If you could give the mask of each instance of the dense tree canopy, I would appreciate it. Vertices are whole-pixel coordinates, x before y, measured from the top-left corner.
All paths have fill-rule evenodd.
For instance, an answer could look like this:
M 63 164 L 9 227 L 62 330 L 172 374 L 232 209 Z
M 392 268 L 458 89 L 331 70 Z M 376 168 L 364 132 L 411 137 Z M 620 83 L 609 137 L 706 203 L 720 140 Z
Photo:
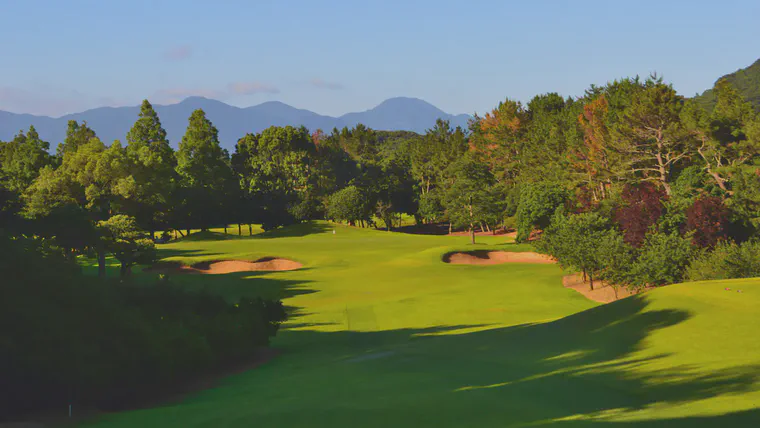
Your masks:
M 262 224 L 266 230 L 310 219 L 331 219 L 392 229 L 411 217 L 418 223 L 441 223 L 453 229 L 492 231 L 517 227 L 520 242 L 546 234 L 546 242 L 567 228 L 586 231 L 570 234 L 568 247 L 549 246 L 572 267 L 587 271 L 587 276 L 634 286 L 679 280 L 681 274 L 624 269 L 622 265 L 649 258 L 665 243 L 681 246 L 679 239 L 697 247 L 719 248 L 725 240 L 744 242 L 756 237 L 760 222 L 760 117 L 730 78 L 719 81 L 711 94 L 713 101 L 709 108 L 699 101 L 685 99 L 659 77 L 618 79 L 601 86 L 591 85 L 581 97 L 564 97 L 556 93 L 538 94 L 525 104 L 508 98 L 483 115 L 475 115 L 465 130 L 440 119 L 422 135 L 403 131 L 374 130 L 363 125 L 327 130 L 272 126 L 264 131 L 241 136 L 231 156 L 221 147 L 217 130 L 201 109 L 193 112 L 177 152 L 173 150 L 152 104 L 145 99 L 125 142 L 101 142 L 86 123 L 69 122 L 67 134 L 52 157 L 33 128 L 0 145 L 0 187 L 2 218 L 10 218 L 21 228 L 20 212 L 35 225 L 26 232 L 55 239 L 72 254 L 96 252 L 101 259 L 116 247 L 106 247 L 109 220 L 130 218 L 129 229 L 150 238 L 155 230 L 187 231 L 237 223 L 240 234 L 243 225 Z M 593 265 L 591 247 L 606 252 L 605 266 Z M 687 250 L 667 253 L 665 261 L 688 254 Z M 55 226 L 58 221 L 72 226 L 64 230 Z M 558 214 L 565 223 L 551 224 Z M 670 263 L 682 271 L 683 261 Z M 661 261 L 652 257 L 652 267 Z

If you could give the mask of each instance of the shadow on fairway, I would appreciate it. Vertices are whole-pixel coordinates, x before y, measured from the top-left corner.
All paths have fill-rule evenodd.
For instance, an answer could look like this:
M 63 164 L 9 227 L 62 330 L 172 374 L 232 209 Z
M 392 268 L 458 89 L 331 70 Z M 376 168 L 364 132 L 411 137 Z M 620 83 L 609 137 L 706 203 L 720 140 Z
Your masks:
M 708 372 L 692 365 L 656 366 L 665 354 L 642 357 L 634 354 L 646 347 L 645 338 L 654 331 L 671 327 L 689 319 L 691 314 L 678 310 L 645 310 L 648 305 L 646 296 L 636 296 L 595 308 L 555 321 L 464 333 L 457 332 L 476 326 L 458 326 L 366 332 L 357 331 L 319 332 L 302 325 L 282 331 L 283 365 L 271 368 L 265 376 L 278 379 L 274 386 L 292 399 L 319 407 L 320 422 L 308 421 L 300 416 L 305 410 L 295 405 L 289 412 L 269 414 L 258 421 L 268 426 L 275 422 L 280 426 L 481 426 L 629 426 L 758 426 L 760 411 L 738 412 L 721 416 L 635 422 L 603 422 L 606 415 L 620 416 L 656 405 L 676 405 L 726 394 L 737 394 L 756 390 L 760 369 L 757 365 L 743 366 Z M 245 378 L 233 379 L 213 395 L 217 401 L 223 399 L 218 394 L 236 394 L 236 386 L 245 386 Z M 282 372 L 293 365 L 304 366 L 313 365 L 295 372 Z M 258 400 L 255 395 L 244 395 L 240 400 Z M 278 405 L 264 400 L 260 406 Z M 302 389 L 303 383 L 315 386 Z
M 199 249 L 183 249 L 167 248 L 160 246 L 157 247 L 158 251 L 159 259 L 163 259 L 173 257 L 199 257 L 214 256 L 221 255 L 221 253 L 214 252 L 210 252 L 205 250 Z
M 266 299 L 280 300 L 299 295 L 319 292 L 308 285 L 311 281 L 286 279 L 276 277 L 281 272 L 253 272 L 238 272 L 214 275 L 189 275 L 183 274 L 169 275 L 169 279 L 172 283 L 180 286 L 185 290 L 218 294 L 231 302 L 237 302 L 241 296 L 254 297 L 260 297 Z
M 279 228 L 254 235 L 250 239 L 263 239 L 284 238 L 301 237 L 314 234 L 327 233 L 332 231 L 335 227 L 323 222 L 310 221 L 282 228 Z

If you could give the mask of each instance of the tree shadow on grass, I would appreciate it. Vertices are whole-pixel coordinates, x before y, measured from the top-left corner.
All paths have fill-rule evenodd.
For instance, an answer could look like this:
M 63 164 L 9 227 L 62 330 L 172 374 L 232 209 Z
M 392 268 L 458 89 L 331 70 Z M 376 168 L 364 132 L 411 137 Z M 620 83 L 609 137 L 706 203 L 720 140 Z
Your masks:
M 235 302 L 242 297 L 260 297 L 266 299 L 281 300 L 300 295 L 315 293 L 319 291 L 310 287 L 308 280 L 296 280 L 280 278 L 263 272 L 238 272 L 233 273 L 214 275 L 171 275 L 169 280 L 174 284 L 178 285 L 187 290 L 221 295 L 230 302 Z
M 604 419 L 610 415 L 623 416 L 655 406 L 672 406 L 728 394 L 740 394 L 758 390 L 760 365 L 747 365 L 709 371 L 687 364 L 666 366 L 662 364 L 669 354 L 636 353 L 647 349 L 646 338 L 654 331 L 673 327 L 690 319 L 690 313 L 676 309 L 648 310 L 647 296 L 634 296 L 615 303 L 594 308 L 556 321 L 463 333 L 457 331 L 478 326 L 458 326 L 366 332 L 356 331 L 322 332 L 301 329 L 282 332 L 286 340 L 284 358 L 310 357 L 320 365 L 291 378 L 298 382 L 328 382 L 312 396 L 285 381 L 276 387 L 291 391 L 290 399 L 321 403 L 320 423 L 312 423 L 287 414 L 276 414 L 281 425 L 316 426 L 542 426 L 666 426 L 756 426 L 748 422 L 760 422 L 758 411 L 737 412 L 722 416 L 679 419 L 675 425 L 669 420 L 648 420 L 644 422 L 612 422 Z M 295 415 L 300 411 L 296 405 L 292 410 Z
M 200 249 L 188 249 L 166 248 L 159 246 L 157 248 L 157 254 L 159 257 L 159 259 L 164 259 L 172 257 L 204 257 L 221 255 L 221 253 L 215 252 L 210 252 L 206 250 Z
M 275 229 L 260 233 L 249 238 L 254 239 L 265 239 L 282 238 L 301 237 L 314 234 L 327 233 L 333 230 L 335 227 L 323 222 L 309 221 L 307 222 L 291 225 Z

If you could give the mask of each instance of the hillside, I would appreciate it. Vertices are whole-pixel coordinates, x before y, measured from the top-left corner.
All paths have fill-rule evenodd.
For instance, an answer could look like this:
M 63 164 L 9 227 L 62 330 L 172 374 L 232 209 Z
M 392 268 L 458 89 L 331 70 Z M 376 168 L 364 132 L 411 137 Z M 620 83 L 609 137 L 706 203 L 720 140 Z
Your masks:
M 190 97 L 176 104 L 154 106 L 172 144 L 176 147 L 185 131 L 188 118 L 193 110 L 201 108 L 218 129 L 221 144 L 229 150 L 233 149 L 238 139 L 250 132 L 259 132 L 270 126 L 304 126 L 312 130 L 321 129 L 328 132 L 335 128 L 352 127 L 360 123 L 377 130 L 396 131 L 408 131 L 422 133 L 433 127 L 437 118 L 449 119 L 453 126 L 466 126 L 470 115 L 451 115 L 422 100 L 413 98 L 392 98 L 365 112 L 351 113 L 338 117 L 325 116 L 303 109 L 298 109 L 280 102 L 272 101 L 245 108 L 235 107 L 219 101 L 202 97 Z M 55 118 L 25 114 L 18 114 L 0 111 L 0 141 L 11 140 L 18 131 L 34 125 L 43 139 L 50 142 L 52 148 L 64 139 L 68 120 L 86 121 L 104 142 L 109 143 L 116 139 L 123 140 L 138 116 L 139 106 L 129 107 L 103 107 Z
M 725 79 L 733 85 L 745 99 L 751 103 L 760 112 L 760 59 L 759 59 L 748 67 L 738 70 L 735 72 L 721 77 L 715 82 Z M 715 97 L 713 93 L 713 89 L 709 89 L 702 94 L 696 97 L 699 103 L 706 109 L 711 110 L 715 103 Z

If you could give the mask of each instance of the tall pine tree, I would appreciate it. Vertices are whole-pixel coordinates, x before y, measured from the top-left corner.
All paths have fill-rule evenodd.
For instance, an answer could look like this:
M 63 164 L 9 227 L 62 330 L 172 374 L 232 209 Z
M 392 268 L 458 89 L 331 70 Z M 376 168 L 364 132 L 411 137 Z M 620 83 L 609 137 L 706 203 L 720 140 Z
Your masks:
M 193 112 L 189 119 L 189 124 L 180 144 L 177 154 L 177 168 L 182 184 L 182 205 L 183 216 L 179 220 L 188 228 L 195 226 L 205 230 L 215 223 L 226 220 L 222 214 L 227 197 L 230 193 L 230 187 L 235 182 L 230 166 L 228 153 L 220 145 L 218 138 L 218 131 L 206 116 L 204 110 L 198 109 Z
M 167 226 L 167 213 L 171 204 L 171 199 L 177 176 L 175 169 L 178 162 L 157 114 L 148 100 L 144 100 L 141 106 L 139 117 L 127 135 L 127 144 L 126 151 L 131 164 L 131 171 L 136 187 L 135 198 L 130 202 L 128 210 L 137 220 L 140 226 L 148 230 L 153 231 L 161 226 Z

